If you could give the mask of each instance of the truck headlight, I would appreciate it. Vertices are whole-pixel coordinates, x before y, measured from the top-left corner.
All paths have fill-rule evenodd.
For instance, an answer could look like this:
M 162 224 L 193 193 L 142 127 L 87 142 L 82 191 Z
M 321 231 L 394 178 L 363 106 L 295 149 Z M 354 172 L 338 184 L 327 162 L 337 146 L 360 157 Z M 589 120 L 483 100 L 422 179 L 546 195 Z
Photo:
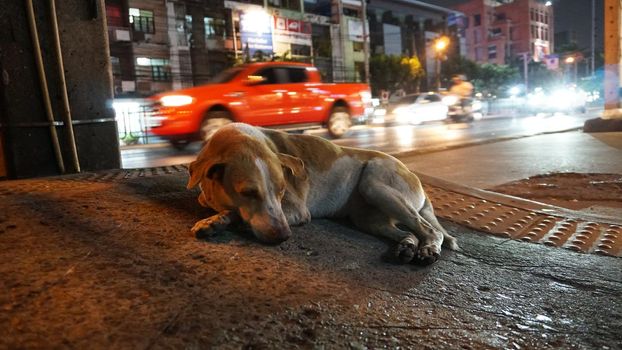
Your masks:
M 370 92 L 368 91 L 363 91 L 359 92 L 361 99 L 364 103 L 372 102 L 372 96 Z
M 174 107 L 183 106 L 191 104 L 194 100 L 192 97 L 184 95 L 170 95 L 168 96 L 164 96 L 160 98 L 160 103 L 161 101 L 162 106 L 169 107 Z

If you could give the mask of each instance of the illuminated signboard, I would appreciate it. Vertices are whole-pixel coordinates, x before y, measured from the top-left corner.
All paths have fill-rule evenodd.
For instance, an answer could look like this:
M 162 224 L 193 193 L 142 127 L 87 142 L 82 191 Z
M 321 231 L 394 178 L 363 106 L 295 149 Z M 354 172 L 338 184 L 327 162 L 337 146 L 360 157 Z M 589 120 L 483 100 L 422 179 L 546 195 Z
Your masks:
M 271 56 L 273 52 L 272 33 L 272 16 L 265 12 L 260 10 L 251 10 L 240 14 L 240 32 L 242 47 L 245 51 L 248 46 L 248 50 L 251 57 L 255 55 L 259 50 L 265 55 Z
M 297 44 L 302 45 L 311 46 L 311 34 L 312 30 L 310 22 L 299 20 L 275 16 L 274 19 L 274 39 L 276 42 Z

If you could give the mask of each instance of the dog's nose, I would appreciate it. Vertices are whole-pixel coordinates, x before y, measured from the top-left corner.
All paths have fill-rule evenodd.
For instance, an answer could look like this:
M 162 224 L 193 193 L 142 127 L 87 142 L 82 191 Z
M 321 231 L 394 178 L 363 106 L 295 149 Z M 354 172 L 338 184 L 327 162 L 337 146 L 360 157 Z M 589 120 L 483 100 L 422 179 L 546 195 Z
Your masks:
M 291 231 L 289 227 L 288 226 L 284 226 L 284 227 L 275 228 L 271 229 L 268 235 L 264 235 L 264 240 L 272 244 L 279 244 L 285 241 L 291 237 Z

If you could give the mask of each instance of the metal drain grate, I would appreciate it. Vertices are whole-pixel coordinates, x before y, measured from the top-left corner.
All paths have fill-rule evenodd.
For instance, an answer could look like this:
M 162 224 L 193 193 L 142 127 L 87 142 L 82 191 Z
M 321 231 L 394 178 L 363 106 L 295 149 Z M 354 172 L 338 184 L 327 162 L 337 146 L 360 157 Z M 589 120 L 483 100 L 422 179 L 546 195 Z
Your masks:
M 424 185 L 425 189 L 434 206 L 436 215 L 474 229 L 502 237 L 569 249 L 585 253 L 592 253 L 622 257 L 622 225 L 585 220 L 578 218 L 571 218 L 555 213 L 548 214 L 492 201 L 430 185 Z

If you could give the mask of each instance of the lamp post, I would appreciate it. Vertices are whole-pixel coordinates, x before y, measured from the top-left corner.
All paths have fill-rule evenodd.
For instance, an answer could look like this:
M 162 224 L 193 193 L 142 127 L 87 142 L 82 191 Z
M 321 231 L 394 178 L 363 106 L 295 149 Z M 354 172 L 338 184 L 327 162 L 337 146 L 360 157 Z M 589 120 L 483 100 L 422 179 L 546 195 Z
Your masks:
M 446 50 L 449 45 L 449 38 L 445 36 L 441 36 L 435 40 L 434 46 L 436 53 L 436 90 L 439 91 L 441 86 L 440 80 L 441 68 L 441 61 Z
M 576 60 L 574 56 L 569 56 L 565 59 L 565 63 L 569 66 L 572 66 L 572 75 L 569 80 L 576 83 L 577 77 L 577 67 Z

